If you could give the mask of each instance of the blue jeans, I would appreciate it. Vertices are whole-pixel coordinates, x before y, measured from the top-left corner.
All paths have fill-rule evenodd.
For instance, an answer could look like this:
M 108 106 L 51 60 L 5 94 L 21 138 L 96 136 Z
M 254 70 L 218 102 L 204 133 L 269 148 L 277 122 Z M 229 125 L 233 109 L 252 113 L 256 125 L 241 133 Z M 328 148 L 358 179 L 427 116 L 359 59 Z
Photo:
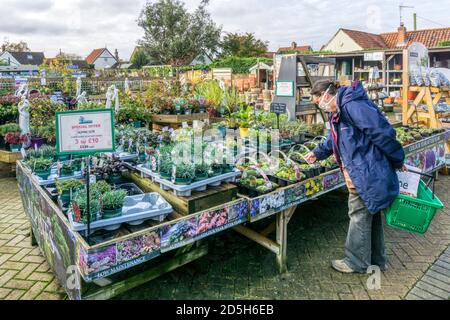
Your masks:
M 370 213 L 359 195 L 350 193 L 349 198 L 349 212 L 350 222 L 349 229 L 345 246 L 345 252 L 346 258 L 344 259 L 348 266 L 357 272 L 365 273 L 368 267 L 373 265 L 377 265 L 383 270 L 387 263 L 387 259 L 385 247 L 383 226 L 381 212 L 374 215 Z

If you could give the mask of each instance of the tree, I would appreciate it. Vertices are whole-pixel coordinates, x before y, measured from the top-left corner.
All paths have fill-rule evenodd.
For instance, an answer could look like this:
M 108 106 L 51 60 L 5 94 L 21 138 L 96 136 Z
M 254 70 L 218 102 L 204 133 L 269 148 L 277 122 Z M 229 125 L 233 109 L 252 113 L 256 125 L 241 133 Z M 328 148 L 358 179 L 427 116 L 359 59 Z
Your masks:
M 131 59 L 131 62 L 135 68 L 139 69 L 147 65 L 150 61 L 147 56 L 143 49 L 138 49 Z
M 197 56 L 204 52 L 212 56 L 217 54 L 220 43 L 221 27 L 217 26 L 206 9 L 210 0 L 202 0 L 198 8 L 192 13 L 188 12 L 183 2 L 179 0 L 158 0 L 156 3 L 148 2 L 142 11 L 137 24 L 144 29 L 144 37 L 139 43 L 143 48 L 149 59 L 159 64 L 169 64 L 175 66 L 180 66 L 188 64 Z
M 31 51 L 26 42 L 22 41 L 21 41 L 17 43 L 12 43 L 8 41 L 5 41 L 2 46 L 2 50 L 4 51 L 13 52 L 29 52 Z
M 258 57 L 263 56 L 267 52 L 268 48 L 268 42 L 262 40 L 256 39 L 253 33 L 227 33 L 224 38 L 222 42 L 222 56 L 254 57 Z
M 82 57 L 76 54 L 60 52 L 60 53 L 55 56 L 55 58 L 57 58 L 61 60 L 69 60 L 67 61 L 76 60 L 82 60 Z

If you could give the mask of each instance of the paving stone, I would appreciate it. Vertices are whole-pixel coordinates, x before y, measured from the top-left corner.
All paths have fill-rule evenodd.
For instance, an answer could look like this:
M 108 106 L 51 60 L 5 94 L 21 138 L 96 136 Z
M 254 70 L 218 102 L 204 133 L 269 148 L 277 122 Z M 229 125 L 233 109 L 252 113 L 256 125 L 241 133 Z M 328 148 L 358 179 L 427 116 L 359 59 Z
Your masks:
M 15 289 L 14 291 L 13 289 L 5 299 L 6 300 L 17 300 L 26 293 L 26 290 L 21 290 Z
M 0 288 L 0 299 L 3 299 L 13 290 L 5 288 Z
M 35 283 L 34 281 L 30 281 L 14 279 L 12 279 L 2 286 L 6 288 L 16 289 L 20 289 L 27 290 L 31 288 Z
M 24 280 L 28 278 L 30 275 L 30 274 L 40 265 L 31 263 L 32 264 L 27 264 L 26 267 L 21 270 L 15 277 L 16 279 L 20 279 Z
M 19 271 L 24 269 L 27 265 L 26 263 L 11 261 L 7 261 L 0 265 L 1 270 L 2 269 L 17 270 Z
M 36 298 L 42 291 L 45 287 L 46 287 L 47 283 L 41 282 L 37 282 L 19 299 L 24 300 L 32 300 Z
M 7 270 L 0 278 L 0 287 L 3 287 L 3 285 L 13 278 L 18 272 L 13 270 Z
M 36 300 L 61 300 L 63 298 L 62 295 L 54 293 L 46 292 L 44 292 L 40 294 L 36 297 Z
M 45 273 L 35 272 L 28 277 L 28 280 L 41 281 L 50 282 L 54 278 L 53 274 L 49 273 Z
M 427 284 L 429 283 L 423 282 L 422 281 L 418 283 L 416 287 L 428 292 L 434 295 L 443 299 L 449 299 L 450 297 L 450 296 L 449 292 L 441 289 L 433 285 Z

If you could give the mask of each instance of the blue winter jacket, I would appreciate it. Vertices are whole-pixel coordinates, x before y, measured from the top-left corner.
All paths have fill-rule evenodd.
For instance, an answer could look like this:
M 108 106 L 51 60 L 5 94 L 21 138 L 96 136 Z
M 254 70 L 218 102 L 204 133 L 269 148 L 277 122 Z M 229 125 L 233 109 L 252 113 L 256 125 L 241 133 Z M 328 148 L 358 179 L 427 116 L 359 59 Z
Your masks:
M 369 100 L 368 96 L 360 82 L 355 82 L 352 86 L 339 88 L 336 101 L 340 111 L 340 119 L 337 124 L 330 123 L 336 129 L 337 137 L 337 148 L 343 164 L 348 171 L 350 177 L 357 191 L 371 213 L 375 214 L 389 207 L 399 194 L 399 183 L 396 170 L 402 168 L 405 158 L 405 154 L 401 144 L 396 139 L 396 132 L 374 103 Z M 313 151 L 318 160 L 324 160 L 333 154 L 333 140 L 331 132 L 326 141 Z

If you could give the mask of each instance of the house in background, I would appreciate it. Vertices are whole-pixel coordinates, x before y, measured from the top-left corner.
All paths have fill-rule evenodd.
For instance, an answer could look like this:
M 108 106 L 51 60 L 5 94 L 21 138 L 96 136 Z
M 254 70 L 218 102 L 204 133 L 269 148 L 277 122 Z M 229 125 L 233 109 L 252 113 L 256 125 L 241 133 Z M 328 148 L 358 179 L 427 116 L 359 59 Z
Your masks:
M 205 52 L 203 52 L 193 59 L 193 61 L 188 65 L 190 66 L 203 65 L 208 66 L 213 63 L 213 58 Z
M 45 57 L 43 52 L 15 52 L 3 51 L 0 55 L 0 61 L 5 65 L 0 67 L 0 76 L 34 76 L 39 74 L 39 67 L 44 61 Z
M 355 30 L 341 28 L 337 32 L 326 45 L 322 46 L 322 51 L 330 51 L 334 53 L 330 57 L 336 57 L 336 78 L 345 81 L 351 81 L 356 80 L 367 81 L 371 70 L 376 67 L 380 73 L 380 82 L 384 84 L 387 88 L 388 93 L 398 92 L 402 86 L 403 50 L 407 48 L 414 42 L 420 42 L 428 48 L 430 57 L 431 66 L 438 67 L 450 68 L 450 47 L 444 43 L 450 40 L 450 27 L 445 28 L 427 29 L 408 31 L 402 23 L 396 32 L 376 34 Z
M 310 45 L 306 45 L 298 46 L 296 42 L 292 42 L 291 46 L 289 47 L 280 47 L 277 53 L 279 54 L 288 53 L 303 53 L 312 52 L 313 50 L 311 46 Z
M 106 48 L 100 48 L 92 51 L 91 53 L 86 59 L 87 64 L 92 65 L 94 65 L 95 70 L 101 70 L 105 69 L 112 68 L 119 62 L 119 59 L 117 49 L 115 51 L 115 55 L 114 55 Z

